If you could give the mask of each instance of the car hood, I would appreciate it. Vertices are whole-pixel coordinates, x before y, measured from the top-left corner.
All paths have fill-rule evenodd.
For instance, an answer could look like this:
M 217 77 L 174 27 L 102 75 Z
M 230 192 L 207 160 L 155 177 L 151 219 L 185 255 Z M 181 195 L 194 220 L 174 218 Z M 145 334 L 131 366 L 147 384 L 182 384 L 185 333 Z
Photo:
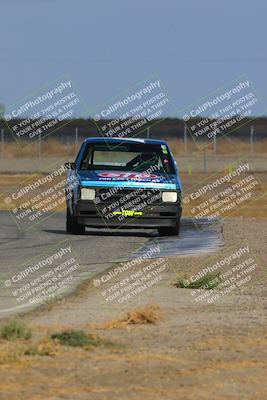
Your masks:
M 81 185 L 85 186 L 96 187 L 129 187 L 148 188 L 171 189 L 176 189 L 180 187 L 177 181 L 176 175 L 155 172 L 149 173 L 141 173 L 134 171 L 129 171 L 94 170 L 79 170 L 77 172 Z

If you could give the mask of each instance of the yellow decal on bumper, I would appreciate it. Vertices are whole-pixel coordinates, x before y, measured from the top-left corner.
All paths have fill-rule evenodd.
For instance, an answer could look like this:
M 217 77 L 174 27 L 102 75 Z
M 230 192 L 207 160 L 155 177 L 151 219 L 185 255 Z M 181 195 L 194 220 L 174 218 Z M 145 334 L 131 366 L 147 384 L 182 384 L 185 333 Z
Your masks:
M 119 211 L 114 211 L 113 214 L 115 215 L 132 216 L 138 216 L 143 215 L 143 212 L 142 211 L 126 210 L 123 210 Z

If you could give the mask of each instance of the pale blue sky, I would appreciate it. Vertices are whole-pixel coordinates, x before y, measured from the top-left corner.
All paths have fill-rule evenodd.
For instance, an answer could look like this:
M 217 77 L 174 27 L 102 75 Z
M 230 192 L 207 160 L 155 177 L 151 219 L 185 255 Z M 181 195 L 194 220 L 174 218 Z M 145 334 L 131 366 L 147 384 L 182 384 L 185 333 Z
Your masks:
M 88 108 L 93 108 L 115 96 L 120 92 L 156 73 L 161 77 L 178 109 L 182 108 L 242 74 L 246 74 L 255 84 L 258 93 L 264 104 L 267 104 L 266 66 L 267 62 L 266 34 L 267 4 L 266 0 L 256 0 L 249 2 L 238 0 L 163 0 L 0 0 L 0 64 L 1 72 L 0 101 L 7 106 L 17 101 L 46 84 L 67 73 L 74 80 Z

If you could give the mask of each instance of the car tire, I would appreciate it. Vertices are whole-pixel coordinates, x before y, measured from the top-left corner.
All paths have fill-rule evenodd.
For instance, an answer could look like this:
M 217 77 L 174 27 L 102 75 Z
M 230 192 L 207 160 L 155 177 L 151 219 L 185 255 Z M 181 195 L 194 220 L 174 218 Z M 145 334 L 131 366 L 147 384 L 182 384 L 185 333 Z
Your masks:
M 180 222 L 179 220 L 175 227 L 162 227 L 158 228 L 158 232 L 160 236 L 175 236 L 179 235 L 180 227 Z
M 67 206 L 66 219 L 66 232 L 76 235 L 83 235 L 85 232 L 85 225 L 78 224 L 77 219 L 77 217 L 73 217 L 70 212 L 69 208 Z
M 71 233 L 75 235 L 83 235 L 85 232 L 85 225 L 78 224 L 77 219 L 77 217 L 72 217 L 71 220 Z

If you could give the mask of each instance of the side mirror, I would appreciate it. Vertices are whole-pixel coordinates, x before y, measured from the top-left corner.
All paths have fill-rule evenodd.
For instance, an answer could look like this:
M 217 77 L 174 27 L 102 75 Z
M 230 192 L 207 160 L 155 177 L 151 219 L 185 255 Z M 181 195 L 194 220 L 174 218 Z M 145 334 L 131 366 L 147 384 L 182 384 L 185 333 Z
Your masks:
M 73 162 L 67 162 L 64 164 L 67 169 L 74 169 L 75 167 L 75 163 Z

